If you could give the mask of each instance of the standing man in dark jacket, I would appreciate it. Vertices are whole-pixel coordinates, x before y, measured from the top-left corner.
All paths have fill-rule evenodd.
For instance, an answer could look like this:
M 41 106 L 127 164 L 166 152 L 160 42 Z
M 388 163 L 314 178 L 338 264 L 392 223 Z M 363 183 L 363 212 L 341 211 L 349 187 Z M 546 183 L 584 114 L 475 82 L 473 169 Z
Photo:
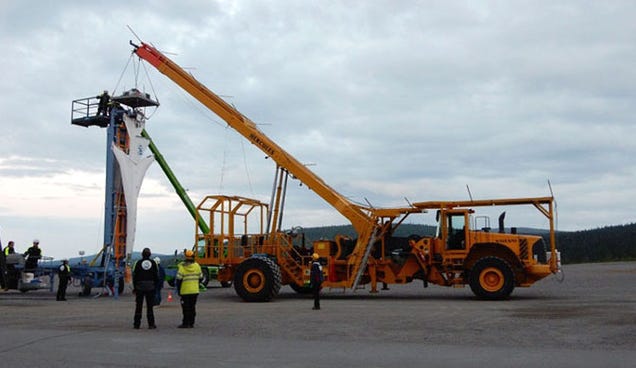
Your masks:
M 58 270 L 58 283 L 59 281 L 56 299 L 58 301 L 66 301 L 65 295 L 69 280 L 71 276 L 70 270 L 70 266 L 68 264 L 68 260 L 64 259 Z
M 136 297 L 136 305 L 134 317 L 134 328 L 139 330 L 140 326 L 144 298 L 146 301 L 148 329 L 156 329 L 153 310 L 153 305 L 155 297 L 155 288 L 159 278 L 157 265 L 154 260 L 150 259 L 151 253 L 150 248 L 144 248 L 142 252 L 142 259 L 136 262 L 133 269 L 133 286 Z
M 105 91 L 100 95 L 95 97 L 99 98 L 98 107 L 96 116 L 101 116 L 99 115 L 107 116 L 108 114 L 108 105 L 110 101 L 110 97 L 107 90 L 103 90 Z
M 312 257 L 313 261 L 311 268 L 310 275 L 310 286 L 311 286 L 314 298 L 314 305 L 313 310 L 320 310 L 320 292 L 321 286 L 323 279 L 322 267 L 319 261 L 320 256 L 316 253 L 313 253 Z
M 38 265 L 38 261 L 41 257 L 41 250 L 39 247 L 39 242 L 38 238 L 33 240 L 33 245 L 29 248 L 27 250 L 24 254 L 26 258 L 25 267 L 24 266 L 25 271 L 31 271 L 36 269 Z

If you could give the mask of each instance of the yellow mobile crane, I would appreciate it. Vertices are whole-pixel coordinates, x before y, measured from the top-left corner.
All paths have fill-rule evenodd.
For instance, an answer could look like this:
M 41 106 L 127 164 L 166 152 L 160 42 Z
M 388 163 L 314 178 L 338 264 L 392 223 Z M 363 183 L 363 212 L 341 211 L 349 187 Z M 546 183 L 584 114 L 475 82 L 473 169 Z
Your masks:
M 220 266 L 218 280 L 225 283 L 232 282 L 238 295 L 246 301 L 269 301 L 277 295 L 282 285 L 289 285 L 298 292 L 307 292 L 311 253 L 319 253 L 326 275 L 324 286 L 356 289 L 361 285 L 370 284 L 372 293 L 376 291 L 378 283 L 403 284 L 417 279 L 443 286 L 462 286 L 468 284 L 478 297 L 486 299 L 506 299 L 516 286 L 527 286 L 559 270 L 558 255 L 555 242 L 553 197 L 443 202 L 417 202 L 405 207 L 391 208 L 374 208 L 353 203 L 328 185 L 308 168 L 270 139 L 250 120 L 158 50 L 147 44 L 136 45 L 130 42 L 139 58 L 148 62 L 208 108 L 277 163 L 277 172 L 270 205 L 240 196 L 208 196 L 197 207 L 197 221 L 202 217 L 209 222 L 210 233 L 195 231 L 195 243 L 199 263 Z M 310 250 L 298 244 L 297 233 L 280 231 L 288 175 L 303 183 L 350 221 L 357 234 L 357 240 L 339 235 L 333 240 L 314 241 Z M 478 229 L 471 223 L 473 206 L 533 205 L 548 219 L 550 224 L 549 253 L 546 248 L 542 237 L 503 232 L 503 223 L 499 233 L 491 232 L 488 226 Z M 393 236 L 394 231 L 409 215 L 431 211 L 437 212 L 438 233 L 431 237 L 412 236 L 405 238 Z M 257 227 L 256 232 L 247 223 Z

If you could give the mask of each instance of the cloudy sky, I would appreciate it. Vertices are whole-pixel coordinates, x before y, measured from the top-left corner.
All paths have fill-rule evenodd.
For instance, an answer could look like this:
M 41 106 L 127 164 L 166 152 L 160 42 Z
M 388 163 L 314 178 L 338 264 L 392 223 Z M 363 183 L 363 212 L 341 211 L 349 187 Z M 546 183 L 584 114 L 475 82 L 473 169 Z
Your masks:
M 0 236 L 4 245 L 12 239 L 22 251 L 37 237 L 46 254 L 56 257 L 76 256 L 80 249 L 92 254 L 102 248 L 106 130 L 94 127 L 88 129 L 70 125 L 71 100 L 96 95 L 105 89 L 119 93 L 133 87 L 149 92 L 162 103 L 147 122 L 147 130 L 196 204 L 207 194 L 236 194 L 268 201 L 275 167 L 263 154 L 157 71 L 131 57 L 131 27 L 140 38 L 163 51 L 258 124 L 264 132 L 353 202 L 370 202 L 375 206 L 402 206 L 409 201 L 468 199 L 467 185 L 475 199 L 549 195 L 548 179 L 557 198 L 560 230 L 577 230 L 635 222 L 636 182 L 636 110 L 636 4 L 632 1 L 583 2 L 579 1 L 193 1 L 128 1 L 105 5 L 99 2 L 5 0 L 0 3 L 1 80 L 0 85 Z M 194 224 L 157 164 L 150 168 L 139 197 L 137 247 L 149 246 L 157 252 L 169 252 L 192 244 Z M 285 227 L 343 224 L 347 221 L 310 191 L 293 181 L 288 196 Z M 506 217 L 511 226 L 547 226 L 541 217 L 522 212 Z

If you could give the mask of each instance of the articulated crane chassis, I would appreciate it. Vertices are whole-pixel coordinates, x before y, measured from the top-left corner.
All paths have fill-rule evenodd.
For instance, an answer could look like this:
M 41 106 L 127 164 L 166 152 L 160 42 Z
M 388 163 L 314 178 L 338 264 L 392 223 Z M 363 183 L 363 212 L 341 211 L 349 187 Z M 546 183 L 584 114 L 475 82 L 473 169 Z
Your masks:
M 353 203 L 336 191 L 257 128 L 256 124 L 199 82 L 194 77 L 152 46 L 143 43 L 139 46 L 131 43 L 137 56 L 148 62 L 208 108 L 277 163 L 277 176 L 270 205 L 240 196 L 208 196 L 197 207 L 197 223 L 203 218 L 208 221 L 210 231 L 206 233 L 196 230 L 195 245 L 200 264 L 219 266 L 218 281 L 232 283 L 238 295 L 246 301 L 269 301 L 277 295 L 282 285 L 289 285 L 299 293 L 307 293 L 311 253 L 319 253 L 326 275 L 323 287 L 355 289 L 369 283 L 372 292 L 376 292 L 378 283 L 403 284 L 417 279 L 443 286 L 463 286 L 468 284 L 478 298 L 495 300 L 508 298 L 515 286 L 527 287 L 550 274 L 559 272 L 560 262 L 555 239 L 553 197 L 436 202 L 417 202 L 402 208 L 372 208 Z M 294 232 L 280 231 L 287 179 L 290 174 L 312 190 L 350 221 L 357 234 L 357 240 L 338 235 L 334 240 L 317 240 L 310 251 L 298 243 L 300 236 Z M 471 222 L 474 207 L 532 205 L 548 219 L 550 225 L 549 252 L 542 237 L 505 232 L 501 219 L 499 232 L 491 232 L 488 226 L 477 229 Z M 436 236 L 396 237 L 392 235 L 409 215 L 423 213 L 434 210 L 439 223 Z

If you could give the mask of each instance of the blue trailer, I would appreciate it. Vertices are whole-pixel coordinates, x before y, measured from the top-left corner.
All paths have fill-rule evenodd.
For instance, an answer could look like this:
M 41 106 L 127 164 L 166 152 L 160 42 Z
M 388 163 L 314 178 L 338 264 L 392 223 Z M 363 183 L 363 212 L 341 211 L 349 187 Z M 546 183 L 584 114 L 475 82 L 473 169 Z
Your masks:
M 22 254 L 16 253 L 7 255 L 5 264 L 6 280 L 6 288 L 25 292 L 33 290 L 46 289 L 52 290 L 53 286 L 53 281 L 55 273 L 54 264 L 51 257 L 41 257 L 37 267 L 33 269 L 25 269 L 25 258 Z

